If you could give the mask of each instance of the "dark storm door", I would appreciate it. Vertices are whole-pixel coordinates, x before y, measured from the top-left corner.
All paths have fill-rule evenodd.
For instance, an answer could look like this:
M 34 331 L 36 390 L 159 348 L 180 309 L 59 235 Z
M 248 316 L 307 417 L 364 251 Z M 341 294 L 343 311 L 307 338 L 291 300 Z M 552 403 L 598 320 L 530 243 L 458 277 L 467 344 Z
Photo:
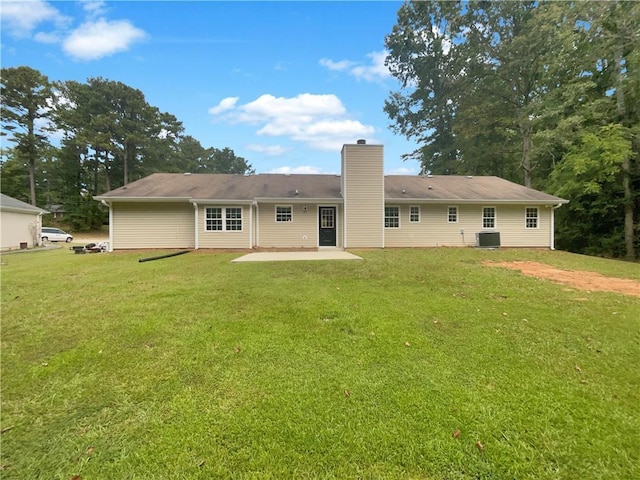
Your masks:
M 319 207 L 319 246 L 336 246 L 336 207 Z

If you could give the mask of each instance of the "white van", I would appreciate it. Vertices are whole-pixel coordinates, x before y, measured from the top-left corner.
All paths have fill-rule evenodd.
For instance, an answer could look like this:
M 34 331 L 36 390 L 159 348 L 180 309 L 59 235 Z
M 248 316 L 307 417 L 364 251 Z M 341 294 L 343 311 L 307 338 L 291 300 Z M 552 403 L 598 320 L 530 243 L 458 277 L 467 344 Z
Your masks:
M 68 243 L 73 241 L 73 236 L 60 229 L 51 227 L 42 227 L 42 231 L 41 236 L 43 242 L 48 241 L 55 242 L 59 241 L 63 241 Z

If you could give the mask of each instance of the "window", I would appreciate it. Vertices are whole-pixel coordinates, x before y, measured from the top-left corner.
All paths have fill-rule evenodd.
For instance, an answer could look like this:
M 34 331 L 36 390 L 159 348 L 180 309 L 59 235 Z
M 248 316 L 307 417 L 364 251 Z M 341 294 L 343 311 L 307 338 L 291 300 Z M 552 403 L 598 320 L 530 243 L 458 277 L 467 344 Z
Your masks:
M 321 224 L 320 228 L 325 229 L 331 229 L 335 228 L 335 208 L 321 208 L 320 211 L 321 220 Z
M 488 228 L 492 229 L 496 227 L 496 211 L 495 207 L 483 207 L 483 215 L 482 224 L 483 228 Z
M 205 231 L 242 231 L 242 207 L 207 207 L 205 211 Z
M 448 223 L 457 223 L 458 221 L 458 207 L 456 206 L 449 206 L 447 215 Z
M 385 207 L 385 228 L 399 228 L 399 207 Z
M 276 206 L 276 222 L 291 222 L 292 220 L 292 206 Z
M 528 229 L 538 229 L 538 207 L 525 207 L 525 227 Z
M 410 206 L 410 216 L 409 221 L 412 223 L 419 223 L 420 221 L 420 207 L 418 206 Z
M 218 208 L 208 207 L 205 214 L 205 231 L 223 231 L 222 214 L 222 208 Z
M 226 231 L 242 231 L 242 209 L 239 207 L 233 207 L 231 208 L 226 208 Z

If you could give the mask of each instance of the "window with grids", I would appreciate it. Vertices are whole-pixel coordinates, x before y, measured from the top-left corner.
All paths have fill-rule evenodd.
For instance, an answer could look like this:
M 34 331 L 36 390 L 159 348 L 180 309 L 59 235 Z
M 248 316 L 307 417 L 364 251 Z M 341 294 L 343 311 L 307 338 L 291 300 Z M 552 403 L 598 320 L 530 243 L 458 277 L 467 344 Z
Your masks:
M 227 207 L 226 210 L 225 223 L 226 221 L 226 231 L 242 231 L 242 209 L 239 207 Z
M 538 223 L 539 213 L 537 207 L 526 207 L 525 212 L 525 227 L 529 229 L 538 229 Z
M 410 206 L 410 210 L 409 221 L 412 223 L 419 223 L 420 221 L 420 207 L 418 206 Z
M 385 207 L 385 228 L 399 228 L 399 219 L 400 221 L 399 207 Z
M 205 214 L 205 231 L 222 231 L 223 229 L 222 212 L 223 208 L 213 207 L 207 207 Z
M 276 222 L 291 222 L 292 220 L 292 206 L 276 206 Z
M 456 206 L 449 206 L 447 215 L 448 223 L 457 223 L 458 221 L 458 207 Z
M 482 224 L 483 228 L 487 228 L 491 229 L 495 228 L 496 224 L 496 211 L 495 207 L 483 207 L 483 215 Z
M 326 229 L 331 229 L 335 228 L 335 210 L 332 208 L 321 208 L 320 213 L 321 211 L 321 228 Z
M 242 231 L 242 207 L 207 207 L 205 211 L 205 231 Z

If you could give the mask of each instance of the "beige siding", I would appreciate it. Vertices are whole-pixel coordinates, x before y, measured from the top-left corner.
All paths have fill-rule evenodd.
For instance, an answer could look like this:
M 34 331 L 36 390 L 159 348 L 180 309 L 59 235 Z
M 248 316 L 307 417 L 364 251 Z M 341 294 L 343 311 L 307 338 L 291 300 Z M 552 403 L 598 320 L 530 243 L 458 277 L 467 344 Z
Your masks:
M 518 247 L 550 247 L 551 207 L 538 206 L 538 228 L 525 228 L 525 205 L 519 205 L 515 206 L 497 206 L 497 226 L 496 230 L 500 232 L 501 241 L 502 245 Z
M 318 204 L 290 204 L 282 201 L 281 203 L 262 203 L 258 204 L 257 222 L 256 227 L 259 231 L 256 241 L 258 247 L 265 248 L 318 248 Z M 276 205 L 292 206 L 292 222 L 276 222 Z M 336 221 L 338 226 L 337 237 L 337 246 L 341 246 L 341 206 L 323 202 L 322 206 L 336 206 Z
M 199 204 L 198 219 L 198 244 L 199 248 L 235 248 L 246 249 L 252 247 L 251 238 L 252 229 L 251 224 L 250 206 L 246 205 L 205 205 Z M 205 230 L 206 224 L 205 220 L 207 207 L 217 207 L 221 208 L 236 207 L 242 208 L 242 231 L 209 231 Z
M 448 223 L 448 207 L 457 205 L 420 205 L 420 223 L 410 223 L 409 218 L 410 205 L 400 205 L 389 202 L 387 206 L 400 206 L 400 228 L 385 228 L 385 247 L 460 246 L 476 245 L 476 233 L 484 231 L 495 231 L 500 232 L 501 245 L 511 247 L 550 247 L 550 229 L 551 209 L 543 206 L 538 206 L 539 218 L 537 229 L 525 229 L 525 206 L 516 206 L 496 205 L 488 203 L 484 205 L 458 205 L 458 223 Z M 482 210 L 483 206 L 492 206 L 496 208 L 496 229 L 482 229 Z M 464 229 L 464 236 L 460 233 Z
M 112 240 L 114 249 L 155 248 L 195 248 L 194 206 L 190 203 L 134 203 L 122 204 L 114 202 L 112 206 Z
M 382 145 L 344 145 L 342 153 L 342 190 L 344 202 L 345 247 L 349 248 L 368 247 L 384 247 L 384 190 L 383 149 Z
M 1 223 L 0 229 L 1 231 L 1 249 L 15 249 L 19 248 L 21 243 L 25 243 L 30 248 L 39 243 L 39 215 L 15 212 L 3 211 L 0 213 Z

